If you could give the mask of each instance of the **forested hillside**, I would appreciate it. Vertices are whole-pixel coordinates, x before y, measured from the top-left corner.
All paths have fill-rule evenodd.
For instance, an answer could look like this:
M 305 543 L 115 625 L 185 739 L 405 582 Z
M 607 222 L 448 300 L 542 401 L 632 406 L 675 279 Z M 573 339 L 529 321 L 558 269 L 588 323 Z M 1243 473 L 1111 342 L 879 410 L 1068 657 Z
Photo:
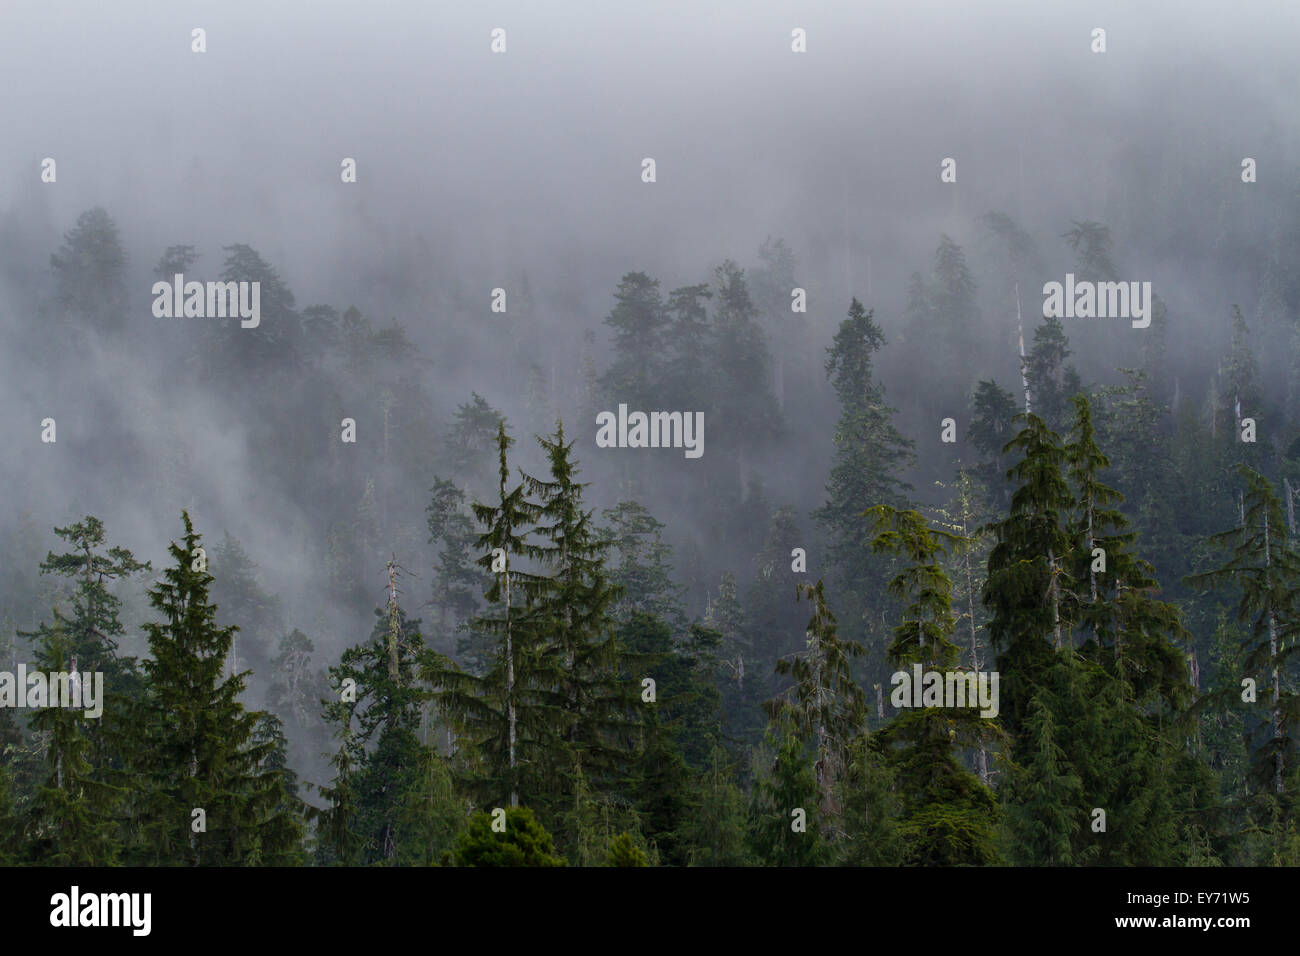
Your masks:
M 747 43 L 768 30 L 778 66 L 744 64 L 745 97 L 720 97 L 722 71 L 687 38 L 683 53 L 657 32 L 647 46 L 686 64 L 643 102 L 595 88 L 580 66 L 535 57 L 558 36 L 516 28 L 500 68 L 478 23 L 464 106 L 427 105 L 444 122 L 430 168 L 380 121 L 418 109 L 381 101 L 368 74 L 356 101 L 328 86 L 364 122 L 314 125 L 317 91 L 275 66 L 269 97 L 309 133 L 274 132 L 266 110 L 246 130 L 200 149 L 173 116 L 145 133 L 138 168 L 92 131 L 121 118 L 111 109 L 61 140 L 14 105 L 23 161 L 0 159 L 0 484 L 0 864 L 15 866 L 1300 866 L 1300 532 L 1300 135 L 1277 56 L 1246 83 L 1258 96 L 1193 95 L 1232 72 L 1216 61 L 1198 78 L 1125 87 L 1146 66 L 1088 45 L 1090 24 L 1055 25 L 1071 55 L 1035 50 L 1024 69 L 1063 57 L 1042 98 L 992 67 L 974 92 L 946 73 L 850 116 L 852 56 L 829 19 L 814 20 L 807 76 L 790 72 L 792 25 L 769 14 L 736 27 Z M 204 102 L 238 80 L 216 41 L 201 75 L 159 95 Z M 1127 95 L 1160 108 L 1158 131 L 1124 113 Z M 1152 26 L 1129 12 L 1112 20 L 1111 42 Z M 517 102 L 560 104 L 550 127 Z M 595 48 L 618 90 L 637 84 Z M 1048 100 L 1086 125 L 1074 138 Z

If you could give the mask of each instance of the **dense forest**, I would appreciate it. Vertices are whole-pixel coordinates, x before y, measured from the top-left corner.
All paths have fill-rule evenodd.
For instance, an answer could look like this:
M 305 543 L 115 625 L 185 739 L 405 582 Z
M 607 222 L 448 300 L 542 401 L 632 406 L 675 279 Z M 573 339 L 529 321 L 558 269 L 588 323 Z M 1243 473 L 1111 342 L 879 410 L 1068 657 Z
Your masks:
M 1107 14 L 1110 51 L 1076 18 L 996 11 L 936 17 L 811 11 L 804 29 L 769 11 L 591 14 L 589 21 L 518 10 L 498 35 L 474 16 L 395 4 L 372 35 L 327 18 L 212 10 L 202 51 L 186 23 L 88 20 L 84 34 L 40 44 L 39 16 L 17 13 L 0 38 L 18 88 L 0 104 L 12 148 L 0 156 L 0 845 L 0 866 L 1300 866 L 1300 231 L 1300 147 L 1289 31 L 1223 23 L 1219 35 L 1119 7 Z M 210 310 L 216 283 L 257 289 L 256 317 Z M 104 53 L 145 68 L 67 90 Z
M 177 515 L 165 559 L 144 562 L 95 514 L 51 528 L 61 544 L 39 559 L 34 514 L 10 534 L 5 592 L 5 661 L 32 673 L 103 673 L 102 715 L 58 707 L 0 708 L 0 845 L 9 864 L 630 865 L 1297 864 L 1294 643 L 1300 615 L 1294 494 L 1300 478 L 1299 364 L 1289 362 L 1284 388 L 1267 386 L 1256 343 L 1286 336 L 1300 356 L 1299 287 L 1278 270 L 1251 315 L 1232 310 L 1230 344 L 1199 391 L 1168 373 L 1169 312 L 1158 299 L 1135 360 L 1116 385 L 1091 382 L 1075 368 L 1067 326 L 1050 316 L 1025 323 L 1020 375 L 1001 382 L 958 371 L 1001 365 L 974 327 L 978 284 L 961 246 L 942 236 L 927 274 L 916 274 L 896 345 L 856 297 L 827 343 L 802 326 L 794 254 L 781 239 L 764 242 L 751 269 L 726 260 L 706 282 L 669 289 L 642 271 L 625 274 L 614 291 L 604 367 L 582 351 L 567 368 L 536 376 L 518 425 L 476 392 L 442 418 L 422 385 L 423 362 L 398 325 L 377 328 L 354 308 L 305 307 L 250 246 L 227 248 L 222 280 L 262 282 L 264 313 L 257 329 L 212 323 L 179 361 L 148 370 L 177 394 L 218 383 L 231 408 L 262 423 L 248 438 L 262 482 L 328 519 L 309 531 L 321 559 L 313 570 L 344 609 L 354 638 L 336 655 L 318 649 L 319 633 L 341 625 L 291 617 L 239 539 L 195 525 L 187 460 L 148 474 L 150 500 Z M 84 364 L 102 340 L 131 336 L 115 222 L 97 208 L 82 215 L 51 258 L 52 296 L 29 358 L 61 381 L 85 381 Z M 598 410 L 617 408 L 702 410 L 709 440 L 697 460 L 663 447 L 597 447 Z M 826 387 L 838 407 L 817 507 L 770 498 L 761 474 L 823 412 L 807 399 Z M 100 467 L 133 441 L 130 431 L 106 416 L 51 438 L 109 489 L 140 477 Z M 915 670 L 999 675 L 993 713 L 929 696 L 899 697 L 895 675 Z M 981 219 L 1015 297 L 1034 287 L 1034 241 L 1007 215 Z M 1081 281 L 1118 279 L 1108 228 L 1077 221 L 1063 234 Z M 876 369 L 891 347 L 950 374 L 887 392 Z M 695 523 L 676 548 L 646 500 L 687 499 Z M 165 250 L 155 272 L 165 278 L 194 261 L 192 246 Z M 607 507 L 600 507 L 582 464 L 604 456 Z M 919 490 L 908 476 L 943 475 Z

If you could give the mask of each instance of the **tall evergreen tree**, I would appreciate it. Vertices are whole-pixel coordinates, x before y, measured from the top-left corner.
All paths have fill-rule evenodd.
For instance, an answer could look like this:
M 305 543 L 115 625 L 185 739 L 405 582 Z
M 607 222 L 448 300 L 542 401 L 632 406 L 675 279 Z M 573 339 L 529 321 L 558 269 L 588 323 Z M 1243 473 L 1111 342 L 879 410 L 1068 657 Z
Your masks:
M 1152 693 L 1186 704 L 1188 687 L 1184 653 L 1171 642 L 1188 638 L 1177 608 L 1152 596 L 1158 586 L 1151 565 L 1133 553 L 1137 533 L 1128 531 L 1128 520 L 1115 506 L 1123 502 L 1123 495 L 1102 482 L 1101 475 L 1111 464 L 1098 445 L 1088 398 L 1081 394 L 1073 398 L 1074 416 L 1071 440 L 1063 449 L 1077 504 L 1068 526 L 1073 539 L 1068 572 L 1077 589 L 1072 603 L 1077 609 L 1077 620 L 1085 641 L 1093 640 L 1092 657 L 1113 661 L 1115 673 L 1132 684 L 1138 700 Z
M 976 709 L 925 708 L 904 710 L 876 736 L 875 743 L 892 763 L 903 806 L 899 826 L 906 865 L 982 865 L 997 862 L 993 826 L 995 803 L 990 790 L 958 761 L 953 744 L 972 746 L 992 738 L 989 722 Z M 907 673 L 913 665 L 942 674 L 957 669 L 961 651 L 951 638 L 957 621 L 951 606 L 952 584 L 941 563 L 944 551 L 959 543 L 952 533 L 931 528 L 917 511 L 901 511 L 882 504 L 868 511 L 878 530 L 871 548 L 895 556 L 901 566 L 888 585 L 892 594 L 906 605 L 887 652 L 890 663 Z
M 1068 569 L 1071 540 L 1064 524 L 1075 503 L 1064 474 L 1064 451 L 1058 437 L 1038 415 L 1018 416 L 1025 426 L 1006 448 L 1022 455 L 1007 475 L 1017 483 L 1008 517 L 989 525 L 996 542 L 990 554 L 983 602 L 990 612 L 988 627 L 991 642 L 998 650 L 997 665 L 1005 687 L 1001 708 L 1004 726 L 1016 733 L 1022 726 L 1034 685 L 1050 661 L 1052 649 L 1067 644 L 1072 608 L 1066 603 L 1071 590 Z
M 583 509 L 583 483 L 577 482 L 578 467 L 572 456 L 572 442 L 566 443 L 562 423 L 558 422 L 553 436 L 537 438 L 549 461 L 550 480 L 524 474 L 525 486 L 538 502 L 534 534 L 547 542 L 534 548 L 534 556 L 553 572 L 537 589 L 533 619 L 528 626 L 541 628 L 558 659 L 560 677 L 556 690 L 567 721 L 563 736 L 584 776 L 598 784 L 601 776 L 614 772 L 616 759 L 626 747 L 628 687 L 619 681 L 619 655 L 614 630 L 614 607 L 620 593 L 607 574 L 605 563 L 610 543 L 593 524 L 593 511 Z
M 447 656 L 455 656 L 474 673 L 483 673 L 490 650 L 468 640 L 467 625 L 479 608 L 477 595 L 483 591 L 483 574 L 475 565 L 474 551 L 475 537 L 472 518 L 465 505 L 465 494 L 451 482 L 435 476 L 429 504 L 426 509 L 430 544 L 441 544 L 434 573 L 432 604 L 438 617 L 435 649 Z
M 151 656 L 143 665 L 148 679 L 148 694 L 136 707 L 128 728 L 128 778 L 134 786 L 130 827 L 136 839 L 130 854 L 137 862 L 154 864 L 231 865 L 275 859 L 292 852 L 302 840 L 297 818 L 285 809 L 290 803 L 283 772 L 262 766 L 275 745 L 269 741 L 255 742 L 253 736 L 260 714 L 246 711 L 237 699 L 244 689 L 246 673 L 222 677 L 236 627 L 216 627 L 216 607 L 208 599 L 213 577 L 206 570 L 206 557 L 188 514 L 183 512 L 184 537 L 168 549 L 174 561 L 150 593 L 150 601 L 163 620 L 145 625 Z
M 659 282 L 640 271 L 624 275 L 615 294 L 616 305 L 604 322 L 614 331 L 614 360 L 601 379 L 601 387 L 612 408 L 623 402 L 634 409 L 658 406 L 665 371 L 663 366 L 666 353 L 664 335 L 670 321 L 659 290 Z
M 910 488 L 900 477 L 900 472 L 914 460 L 913 443 L 901 435 L 891 422 L 893 410 L 885 404 L 883 389 L 873 378 L 873 361 L 886 340 L 872 316 L 855 297 L 828 350 L 825 369 L 839 399 L 840 415 L 835 434 L 835 451 L 824 504 L 813 514 L 829 535 L 828 563 L 837 570 L 838 594 L 842 594 L 846 610 L 842 615 L 850 623 L 849 636 L 856 640 L 864 639 L 863 620 L 868 595 L 879 592 L 883 583 L 883 570 L 863 546 L 873 530 L 863 512 L 876 504 L 902 505 Z
M 839 638 L 835 619 L 826 604 L 823 583 L 819 580 L 817 585 L 799 584 L 796 594 L 812 603 L 812 614 L 806 629 L 806 646 L 803 651 L 776 661 L 776 672 L 791 678 L 794 684 L 788 693 L 768 703 L 769 715 L 783 727 L 785 735 L 796 735 L 812 748 L 815 780 L 820 796 L 819 804 L 828 817 L 837 812 L 832 802 L 835 782 L 845 766 L 851 741 L 865 729 L 866 696 L 852 677 L 852 659 L 864 653 L 861 644 Z
M 1243 665 L 1246 673 L 1262 678 L 1258 693 L 1260 705 L 1267 713 L 1267 737 L 1253 752 L 1253 767 L 1261 788 L 1282 796 L 1288 761 L 1294 749 L 1295 693 L 1284 685 L 1288 664 L 1297 649 L 1296 635 L 1300 627 L 1300 606 L 1296 605 L 1300 589 L 1300 558 L 1288 544 L 1283 504 L 1266 478 L 1244 464 L 1237 467 L 1245 486 L 1243 524 L 1210 537 L 1210 546 L 1228 551 L 1228 560 L 1218 568 L 1191 576 L 1188 582 L 1197 585 L 1235 584 L 1242 589 L 1237 611 L 1238 621 L 1252 625 Z
M 65 234 L 63 244 L 49 259 L 55 279 L 55 303 L 63 320 L 74 323 L 74 333 L 79 335 L 89 328 L 104 334 L 119 333 L 126 323 L 128 299 L 126 291 L 125 274 L 128 259 L 120 240 L 116 224 L 104 209 L 97 207 L 80 214 L 74 228 Z
M 117 862 L 119 835 L 116 818 L 123 790 L 104 781 L 92 762 L 92 743 L 84 727 L 92 722 L 86 709 L 60 706 L 58 701 L 50 700 L 47 706 L 33 713 L 30 725 L 42 736 L 48 769 L 29 807 L 27 851 L 33 862 L 46 865 L 104 866 Z M 87 674 L 70 652 L 73 641 L 58 627 L 44 632 L 34 668 L 44 673 L 68 673 L 73 686 L 83 685 Z M 102 708 L 104 700 L 96 702 Z
M 426 669 L 423 676 L 434 685 L 441 712 L 451 720 L 470 749 L 486 761 L 482 772 L 476 774 L 470 783 L 484 800 L 499 800 L 518 807 L 521 793 L 540 798 L 555 789 L 561 736 L 566 718 L 554 693 L 557 663 L 547 652 L 545 637 L 531 606 L 546 581 L 543 576 L 526 570 L 524 562 L 537 557 L 539 548 L 526 540 L 540 512 L 540 506 L 528 498 L 524 482 L 511 488 L 507 452 L 513 442 L 500 419 L 497 432 L 498 464 L 497 504 L 473 503 L 472 509 L 483 530 L 476 543 L 480 565 L 493 576 L 485 595 L 487 608 L 471 622 L 472 629 L 497 641 L 490 667 L 481 677 L 441 662 Z

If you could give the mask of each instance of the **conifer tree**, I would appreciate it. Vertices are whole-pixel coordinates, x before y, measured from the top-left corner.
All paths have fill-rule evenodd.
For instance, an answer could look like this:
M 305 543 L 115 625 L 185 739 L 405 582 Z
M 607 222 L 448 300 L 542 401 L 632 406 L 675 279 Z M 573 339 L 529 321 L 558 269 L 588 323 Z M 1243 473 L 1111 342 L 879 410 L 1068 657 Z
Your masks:
M 1008 809 L 1008 825 L 1014 836 L 1010 841 L 1010 858 L 1018 865 L 1065 866 L 1074 862 L 1073 839 L 1082 826 L 1081 815 L 1083 804 L 1082 781 L 1073 773 L 1066 754 L 1057 743 L 1058 731 L 1054 724 L 1052 711 L 1037 694 L 1029 703 L 1025 730 L 1027 742 L 1024 750 L 1029 755 L 1022 771 L 1016 772 L 1011 787 L 1019 795 Z
M 864 733 L 851 741 L 843 774 L 837 782 L 838 815 L 832 822 L 833 843 L 837 851 L 837 865 L 856 866 L 896 866 L 902 861 L 904 850 L 898 824 L 899 798 L 892 770 L 885 755 L 875 746 L 875 738 Z
M 689 850 L 690 865 L 716 867 L 748 866 L 753 858 L 748 837 L 748 818 L 744 794 L 732 779 L 732 762 L 722 744 L 716 744 L 710 756 L 708 770 L 701 776 L 697 811 L 690 815 L 685 829 Z M 811 769 L 805 765 L 802 772 L 811 778 Z M 789 826 L 790 817 L 787 809 L 784 826 Z
M 626 745 L 628 689 L 618 681 L 619 657 L 614 630 L 613 608 L 620 594 L 606 573 L 605 562 L 610 543 L 593 524 L 593 511 L 583 509 L 583 483 L 577 482 L 578 467 L 572 456 L 572 442 L 566 443 L 562 423 L 558 422 L 551 438 L 537 438 L 549 461 L 550 480 L 524 475 L 525 486 L 539 503 L 533 534 L 548 543 L 533 548 L 533 555 L 553 572 L 535 590 L 536 601 L 529 627 L 540 627 L 559 662 L 558 700 L 568 720 L 563 735 L 567 745 L 574 750 L 578 766 L 590 780 L 613 771 L 615 760 Z
M 325 702 L 327 720 L 334 725 L 341 744 L 332 761 L 336 771 L 334 785 L 322 791 L 331 804 L 327 811 L 315 813 L 322 844 L 338 862 L 392 865 L 414 862 L 428 863 L 449 846 L 453 827 L 447 812 L 456 799 L 449 789 L 449 772 L 419 737 L 423 705 L 430 695 L 419 679 L 423 673 L 447 665 L 446 659 L 426 648 L 417 621 L 407 618 L 397 600 L 398 589 L 390 584 L 388 606 L 375 610 L 376 622 L 368 642 L 348 649 L 329 673 L 338 696 Z M 416 811 L 422 805 L 431 810 L 427 816 Z
M 290 852 L 300 838 L 300 829 L 288 818 L 284 774 L 261 766 L 275 746 L 271 741 L 254 742 L 253 736 L 260 714 L 246 711 L 237 699 L 245 687 L 245 673 L 222 677 L 236 628 L 215 626 L 217 607 L 208 601 L 213 577 L 206 570 L 206 558 L 188 513 L 182 512 L 185 536 L 168 548 L 174 561 L 149 595 L 162 621 L 145 625 L 151 656 L 144 664 L 149 692 L 135 707 L 127 729 L 128 778 L 134 785 L 130 828 L 136 839 L 132 857 L 145 864 L 186 863 L 193 865 L 237 865 Z M 207 831 L 199 829 L 197 810 L 203 810 Z
M 565 866 L 565 860 L 555 853 L 553 837 L 536 819 L 531 809 L 511 807 L 505 809 L 504 830 L 498 831 L 494 828 L 492 816 L 485 812 L 476 813 L 462 834 L 450 858 L 451 865 L 472 867 Z
M 305 737 L 315 737 L 322 727 L 320 719 L 320 702 L 330 691 L 325 669 L 312 669 L 312 656 L 315 650 L 314 643 L 300 630 L 295 628 L 281 636 L 276 654 L 270 665 L 272 673 L 267 700 L 268 706 L 283 721 L 291 739 L 297 744 Z
M 983 602 L 990 612 L 988 627 L 991 642 L 998 650 L 997 667 L 1002 676 L 1003 697 L 1000 712 L 1004 726 L 1015 734 L 1025 721 L 1032 687 L 1052 658 L 1051 651 L 1068 643 L 1070 622 L 1068 561 L 1071 541 L 1064 524 L 1075 503 L 1062 469 L 1066 461 L 1059 438 L 1038 415 L 1017 416 L 1025 425 L 1006 448 L 1022 455 L 1007 475 L 1017 482 L 1008 516 L 990 525 L 996 541 L 990 554 Z
M 760 759 L 753 792 L 751 816 L 753 820 L 751 835 L 755 855 L 766 865 L 785 866 L 815 866 L 829 861 L 831 855 L 823 824 L 822 793 L 810 758 L 813 748 L 806 737 L 782 715 L 770 725 Z
M 961 641 L 966 665 L 975 672 L 984 671 L 988 654 L 986 624 L 987 613 L 981 600 L 987 577 L 987 559 L 991 547 L 990 534 L 986 528 L 988 489 L 967 469 L 961 468 L 955 482 L 950 487 L 953 493 L 948 504 L 936 510 L 940 526 L 954 537 L 947 569 L 953 583 L 952 605 L 957 618 L 953 641 Z M 976 752 L 976 767 L 981 783 L 988 786 L 992 778 L 988 765 L 989 751 L 982 740 Z
M 1211 536 L 1207 544 L 1229 552 L 1228 560 L 1221 567 L 1189 577 L 1189 583 L 1196 585 L 1236 584 L 1243 594 L 1237 609 L 1237 619 L 1252 626 L 1243 664 L 1246 674 L 1260 677 L 1259 703 L 1268 712 L 1268 738 L 1254 751 L 1254 769 L 1262 788 L 1283 795 L 1287 760 L 1294 747 L 1295 692 L 1283 686 L 1288 664 L 1297 649 L 1296 634 L 1300 627 L 1300 606 L 1296 605 L 1300 589 L 1300 559 L 1287 542 L 1285 511 L 1268 479 L 1242 463 L 1237 470 L 1246 488 L 1244 498 L 1244 520 L 1241 526 Z
M 827 560 L 836 569 L 837 593 L 843 595 L 844 610 L 841 616 L 850 623 L 849 637 L 864 642 L 862 621 L 869 596 L 880 592 L 883 585 L 883 569 L 863 545 L 871 535 L 870 521 L 863 516 L 866 509 L 878 504 L 903 505 L 910 487 L 898 475 L 913 459 L 913 443 L 901 435 L 893 425 L 882 387 L 873 379 L 873 361 L 886 340 L 871 314 L 855 298 L 828 351 L 825 369 L 839 399 L 840 415 L 836 430 L 834 459 L 826 489 L 826 502 L 813 515 L 830 537 Z
M 543 630 L 537 626 L 532 604 L 547 579 L 525 569 L 524 561 L 537 556 L 538 548 L 525 540 L 541 508 L 527 496 L 524 482 L 510 488 L 507 453 L 514 440 L 507 435 L 504 420 L 498 421 L 498 501 L 493 506 L 475 502 L 471 507 L 483 530 L 476 542 L 480 565 L 493 576 L 485 595 L 488 608 L 470 624 L 475 630 L 497 641 L 490 668 L 480 677 L 444 662 L 426 667 L 423 676 L 434 686 L 441 713 L 451 720 L 470 748 L 485 760 L 485 769 L 470 782 L 485 800 L 506 801 L 512 808 L 519 805 L 521 792 L 539 798 L 555 789 L 559 746 L 566 717 L 555 696 L 557 662 L 547 652 Z
M 960 763 L 953 752 L 953 744 L 971 746 L 992 737 L 987 718 L 981 717 L 977 709 L 947 710 L 938 706 L 904 710 L 874 738 L 892 765 L 903 805 L 899 825 L 906 865 L 978 865 L 996 862 L 993 823 L 995 805 L 991 791 Z M 868 511 L 879 531 L 871 542 L 873 550 L 893 555 L 902 565 L 889 583 L 890 593 L 906 605 L 887 652 L 890 663 L 906 673 L 915 663 L 925 670 L 944 673 L 957 669 L 961 651 L 951 638 L 956 622 L 951 603 L 952 585 L 941 563 L 943 552 L 959 543 L 952 533 L 931 528 L 917 511 L 902 511 L 881 504 Z
M 47 772 L 37 788 L 29 809 L 27 852 L 33 861 L 42 865 L 107 866 L 117 862 L 119 835 L 116 820 L 123 790 L 105 782 L 92 761 L 92 742 L 85 728 L 94 722 L 84 707 L 65 707 L 53 700 L 31 716 L 31 727 L 43 737 Z M 46 673 L 69 673 L 73 687 L 83 684 L 88 673 L 70 653 L 73 641 L 58 627 L 44 631 L 34 669 Z M 72 703 L 86 703 L 83 694 L 76 694 Z M 96 701 L 102 709 L 104 700 Z
M 780 657 L 799 646 L 798 637 L 803 631 L 804 611 L 790 597 L 804 576 L 803 572 L 792 570 L 792 551 L 809 540 L 800 530 L 793 507 L 783 506 L 772 513 L 768 523 L 766 536 L 753 561 L 754 571 L 745 601 L 753 640 L 755 677 L 770 671 Z
M 682 607 L 682 588 L 674 581 L 670 546 L 661 538 L 665 525 L 659 521 L 638 501 L 624 500 L 602 511 L 602 518 L 605 523 L 602 533 L 609 542 L 611 555 L 608 565 L 608 575 L 612 584 L 618 588 L 620 596 L 615 606 L 615 616 L 623 622 L 638 612 L 662 618 L 679 632 L 685 630 L 684 613 Z
M 77 657 L 81 670 L 104 672 L 106 685 L 117 693 L 128 694 L 138 690 L 139 681 L 134 658 L 118 656 L 119 639 L 126 633 L 119 619 L 121 600 L 109 590 L 109 584 L 152 569 L 149 562 L 137 562 L 129 550 L 119 547 L 104 548 L 106 533 L 102 520 L 88 515 L 81 521 L 53 531 L 74 549 L 56 556 L 52 551 L 40 565 L 41 574 L 54 574 L 74 579 L 76 583 L 72 598 L 72 616 L 68 617 L 56 609 L 54 613 L 55 627 L 63 630 L 68 640 L 67 655 Z M 40 638 L 47 632 L 44 628 L 30 636 Z
M 459 405 L 443 443 L 444 457 L 448 460 L 452 479 L 458 486 L 466 488 L 472 497 L 479 489 L 486 490 L 491 487 L 492 469 L 496 448 L 497 430 L 503 416 L 481 396 L 474 391 L 469 402 Z
M 659 291 L 659 282 L 640 272 L 624 274 L 615 293 L 616 305 L 604 322 L 614 331 L 614 360 L 601 379 L 601 388 L 612 407 L 622 402 L 635 409 L 653 407 L 658 404 L 665 372 L 663 365 L 667 351 L 664 346 L 664 334 L 670 321 Z
M 1063 325 L 1057 317 L 1044 317 L 1042 324 L 1034 331 L 1032 348 L 1027 358 L 1025 370 L 1033 400 L 1034 413 L 1054 430 L 1063 430 L 1067 419 L 1069 398 L 1082 390 L 1082 383 L 1074 366 L 1064 364 L 1071 353 Z
M 432 603 L 438 615 L 438 635 L 433 647 L 447 656 L 455 656 L 474 673 L 483 673 L 490 650 L 468 640 L 467 625 L 479 608 L 477 595 L 483 591 L 483 574 L 475 565 L 474 552 L 475 536 L 471 517 L 464 505 L 465 494 L 451 482 L 435 476 L 430 501 L 426 509 L 430 544 L 441 544 L 434 576 Z
M 820 795 L 820 803 L 828 817 L 835 813 L 832 798 L 835 782 L 846 763 L 850 742 L 865 729 L 865 695 L 852 676 L 852 659 L 862 654 L 863 648 L 856 642 L 839 638 L 835 619 L 826 604 L 823 583 L 819 580 L 817 585 L 799 584 L 796 594 L 812 603 L 811 616 L 806 628 L 805 650 L 776 661 L 776 672 L 791 677 L 794 685 L 786 695 L 769 702 L 768 711 L 773 720 L 781 722 L 786 733 L 798 735 L 813 750 L 815 779 Z
M 674 289 L 670 292 L 667 307 L 671 322 L 668 337 L 672 347 L 670 363 L 666 375 L 666 395 L 673 397 L 673 407 L 702 408 L 707 398 L 708 377 L 707 373 L 710 329 L 707 308 L 703 300 L 712 299 L 713 293 L 706 282 Z
M 1170 641 L 1188 638 L 1177 608 L 1152 597 L 1157 586 L 1151 565 L 1133 553 L 1137 533 L 1128 531 L 1128 520 L 1115 506 L 1123 502 L 1123 495 L 1102 482 L 1101 475 L 1111 464 L 1098 445 L 1088 398 L 1082 394 L 1075 396 L 1072 436 L 1063 451 L 1077 502 L 1069 524 L 1072 542 L 1069 573 L 1076 586 L 1077 623 L 1086 639 L 1096 643 L 1091 655 L 1103 661 L 1112 660 L 1116 674 L 1133 685 L 1136 698 L 1144 701 L 1151 692 L 1185 704 L 1188 690 L 1183 653 Z
M 49 258 L 55 281 L 55 299 L 59 315 L 66 321 L 77 322 L 76 334 L 84 334 L 84 329 L 94 329 L 103 334 L 113 334 L 121 331 L 126 321 L 128 301 L 125 280 L 127 256 L 122 246 L 116 224 L 104 209 L 97 207 L 80 214 L 74 228 L 65 234 L 62 247 Z

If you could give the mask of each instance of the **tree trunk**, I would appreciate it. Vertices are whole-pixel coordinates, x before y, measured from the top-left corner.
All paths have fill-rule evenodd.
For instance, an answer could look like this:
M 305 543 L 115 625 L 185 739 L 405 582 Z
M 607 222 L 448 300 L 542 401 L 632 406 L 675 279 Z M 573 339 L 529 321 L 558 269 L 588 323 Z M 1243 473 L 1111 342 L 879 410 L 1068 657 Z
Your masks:
M 1054 648 L 1060 650 L 1062 640 L 1059 607 L 1057 573 L 1056 559 L 1053 551 L 1049 548 L 1049 567 L 1051 576 L 1049 591 L 1053 617 L 1054 641 Z
M 505 576 L 506 610 L 506 666 L 507 670 L 506 685 L 508 736 L 508 764 L 511 782 L 510 802 L 512 807 L 518 807 L 518 797 L 515 787 L 515 774 L 516 718 L 514 694 L 514 676 L 511 625 L 511 595 L 509 565 L 509 558 L 507 554 Z
M 1020 358 L 1020 366 L 1022 381 L 1025 397 L 1025 411 L 1027 415 L 1031 413 L 1030 389 L 1027 377 L 1027 362 L 1024 344 L 1023 327 L 1019 289 L 1019 283 L 1015 282 L 1015 288 Z
M 1280 675 L 1277 663 L 1278 645 L 1276 621 L 1276 615 L 1271 606 L 1272 599 L 1271 595 L 1266 599 L 1271 603 L 1268 615 L 1268 624 L 1270 643 L 1270 661 L 1272 665 L 1272 711 L 1271 718 L 1272 736 L 1277 749 L 1274 755 L 1274 790 L 1280 795 L 1283 791 L 1282 753 L 1280 747 L 1281 730 L 1280 697 Z M 1264 535 L 1266 582 L 1271 575 L 1271 558 L 1269 517 L 1266 509 L 1264 515 Z

